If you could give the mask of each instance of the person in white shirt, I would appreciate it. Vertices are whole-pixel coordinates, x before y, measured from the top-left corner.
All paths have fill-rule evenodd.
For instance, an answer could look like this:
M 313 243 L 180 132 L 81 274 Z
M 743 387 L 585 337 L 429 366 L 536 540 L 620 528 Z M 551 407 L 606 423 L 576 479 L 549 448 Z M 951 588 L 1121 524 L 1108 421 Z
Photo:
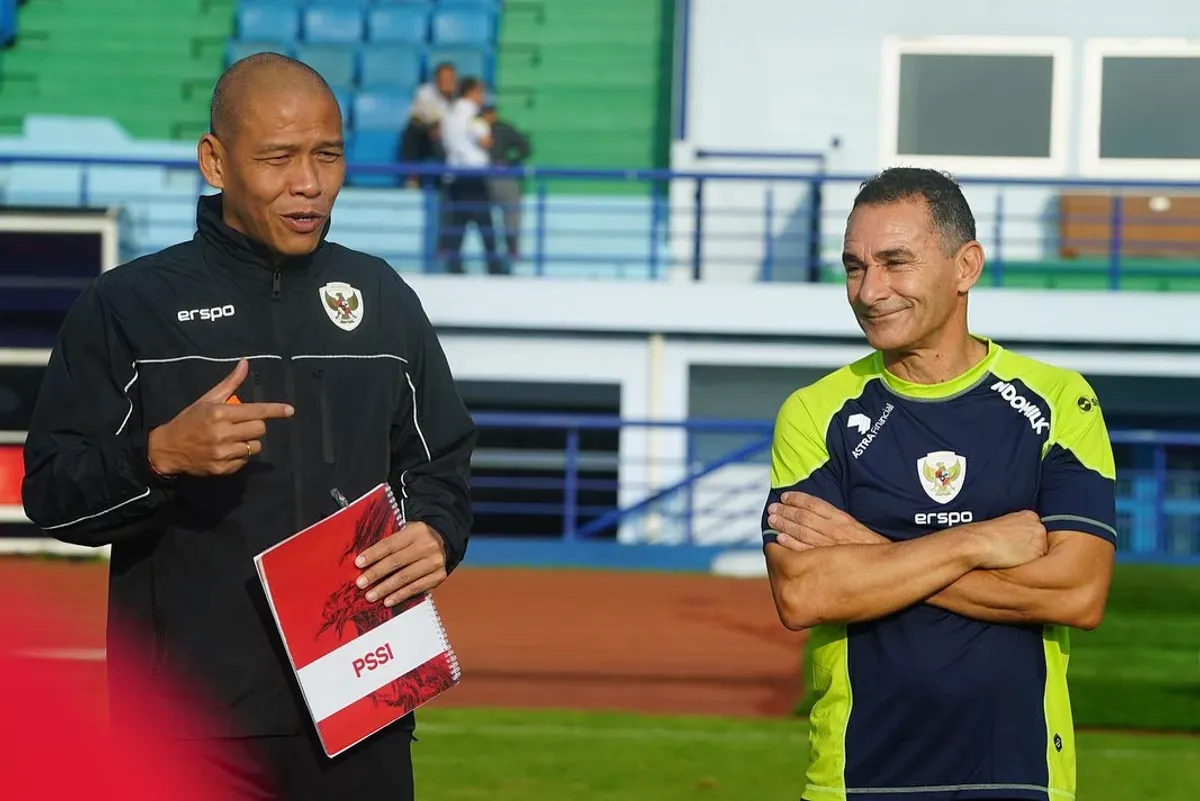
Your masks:
M 457 86 L 457 74 L 454 66 L 447 61 L 438 65 L 434 71 L 432 81 L 422 84 L 415 93 L 409 111 L 410 119 L 428 127 L 437 125 L 450 109 Z
M 487 255 L 487 269 L 490 274 L 506 274 L 507 266 L 497 253 L 495 230 L 492 219 L 491 200 L 485 175 L 458 175 L 451 176 L 447 185 L 449 211 L 447 223 L 442 229 L 439 250 L 450 272 L 463 273 L 461 247 L 468 223 L 474 223 L 478 229 Z M 485 86 L 479 78 L 467 77 L 462 80 L 460 95 L 442 121 L 442 143 L 445 150 L 447 166 L 452 168 L 477 169 L 490 167 L 491 129 L 480 115 L 485 97 Z
M 441 122 L 450 109 L 458 87 L 458 75 L 453 63 L 443 62 L 435 67 L 431 80 L 418 87 L 409 108 L 409 121 L 402 134 L 400 149 L 400 161 L 404 163 L 419 163 L 429 161 L 444 161 L 445 156 L 441 143 Z M 406 182 L 408 186 L 414 187 L 420 184 L 416 176 L 410 176 Z

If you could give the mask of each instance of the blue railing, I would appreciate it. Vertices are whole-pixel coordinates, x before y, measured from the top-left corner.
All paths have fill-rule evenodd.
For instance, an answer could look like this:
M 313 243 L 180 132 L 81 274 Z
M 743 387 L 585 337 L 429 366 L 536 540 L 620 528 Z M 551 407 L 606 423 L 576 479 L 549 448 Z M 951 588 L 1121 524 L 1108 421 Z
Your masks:
M 480 211 L 492 221 L 497 239 L 497 269 L 531 275 L 653 279 L 675 278 L 780 281 L 841 281 L 841 240 L 847 213 L 863 175 L 824 172 L 820 153 L 782 153 L 768 160 L 758 153 L 754 162 L 770 169 L 743 171 L 534 167 L 453 171 L 439 165 L 349 164 L 346 189 L 334 214 L 333 238 L 384 257 L 402 271 L 446 271 L 455 233 L 466 234 L 466 270 L 480 271 L 484 264 L 478 231 L 462 219 L 468 211 Z M 978 234 L 987 251 L 984 285 L 1053 288 L 1200 290 L 1200 218 L 1174 196 L 1196 193 L 1200 183 L 1176 181 L 1117 182 L 1086 179 L 1027 179 L 1007 177 L 970 177 L 960 179 L 978 220 Z M 0 154 L 0 187 L 5 205 L 124 206 L 124 258 L 152 251 L 191 235 L 195 194 L 209 190 L 190 159 L 102 158 Z M 459 197 L 439 187 L 452 174 L 460 178 L 519 179 L 523 187 L 516 259 L 508 259 L 502 211 L 485 201 Z M 703 155 L 742 160 L 745 152 L 701 150 Z M 407 177 L 424 182 L 425 189 L 401 189 Z M 798 160 L 802 169 L 787 172 L 785 159 Z
M 476 413 L 481 436 L 474 481 L 480 536 L 527 536 L 531 529 L 567 541 L 614 538 L 675 544 L 756 544 L 759 540 L 759 519 L 769 477 L 769 451 L 773 425 L 770 421 L 704 420 L 664 421 L 624 420 L 612 415 Z M 1200 433 L 1116 430 L 1109 435 L 1119 456 L 1117 502 L 1120 555 L 1125 559 L 1200 563 Z M 539 450 L 501 449 L 488 443 L 511 433 L 544 446 Z M 650 440 L 656 436 L 662 438 L 657 449 Z
M 16 12 L 17 0 L 0 0 L 0 47 L 10 44 L 16 33 L 16 25 L 17 21 Z

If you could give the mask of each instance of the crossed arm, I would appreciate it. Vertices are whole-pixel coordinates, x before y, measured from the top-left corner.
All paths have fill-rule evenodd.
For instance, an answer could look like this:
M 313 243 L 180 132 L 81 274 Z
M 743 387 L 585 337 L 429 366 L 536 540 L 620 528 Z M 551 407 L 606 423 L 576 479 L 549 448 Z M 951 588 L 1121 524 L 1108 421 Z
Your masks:
M 1076 531 L 1050 531 L 1043 554 L 1024 560 L 1010 552 L 1001 556 L 1014 566 L 997 569 L 986 567 L 996 563 L 997 526 L 1030 526 L 1037 517 L 1030 513 L 956 527 L 908 542 L 893 542 L 861 525 L 857 520 L 820 499 L 800 493 L 784 493 L 783 502 L 768 509 L 768 523 L 779 536 L 765 547 L 771 583 L 780 617 L 789 628 L 804 628 L 823 623 L 849 623 L 877 619 L 921 601 L 976 620 L 999 623 L 1055 624 L 1087 629 L 1098 627 L 1103 615 L 1112 571 L 1113 545 L 1095 535 Z

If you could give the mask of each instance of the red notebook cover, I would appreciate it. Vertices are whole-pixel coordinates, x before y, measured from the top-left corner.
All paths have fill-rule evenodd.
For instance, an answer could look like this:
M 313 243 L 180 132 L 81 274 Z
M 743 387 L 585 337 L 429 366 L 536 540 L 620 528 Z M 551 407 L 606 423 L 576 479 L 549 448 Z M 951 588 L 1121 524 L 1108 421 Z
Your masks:
M 431 595 L 426 593 L 390 609 L 378 601 L 371 603 L 354 583 L 362 571 L 353 564 L 357 555 L 404 524 L 390 487 L 383 482 L 347 506 L 254 557 L 258 573 L 314 724 L 327 755 L 333 757 L 456 685 L 462 673 Z

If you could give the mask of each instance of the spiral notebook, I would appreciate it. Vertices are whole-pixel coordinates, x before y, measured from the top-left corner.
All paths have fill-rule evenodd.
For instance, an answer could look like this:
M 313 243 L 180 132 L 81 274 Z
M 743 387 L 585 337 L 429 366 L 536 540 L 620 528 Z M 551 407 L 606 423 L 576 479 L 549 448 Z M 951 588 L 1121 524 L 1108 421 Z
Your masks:
M 255 556 L 255 565 L 279 632 L 325 752 L 332 758 L 458 684 L 462 673 L 431 594 L 425 593 L 391 609 L 379 602 L 369 603 L 355 582 L 362 571 L 353 564 L 357 555 L 374 543 L 394 533 L 404 522 L 391 488 L 383 482 L 337 512 Z

